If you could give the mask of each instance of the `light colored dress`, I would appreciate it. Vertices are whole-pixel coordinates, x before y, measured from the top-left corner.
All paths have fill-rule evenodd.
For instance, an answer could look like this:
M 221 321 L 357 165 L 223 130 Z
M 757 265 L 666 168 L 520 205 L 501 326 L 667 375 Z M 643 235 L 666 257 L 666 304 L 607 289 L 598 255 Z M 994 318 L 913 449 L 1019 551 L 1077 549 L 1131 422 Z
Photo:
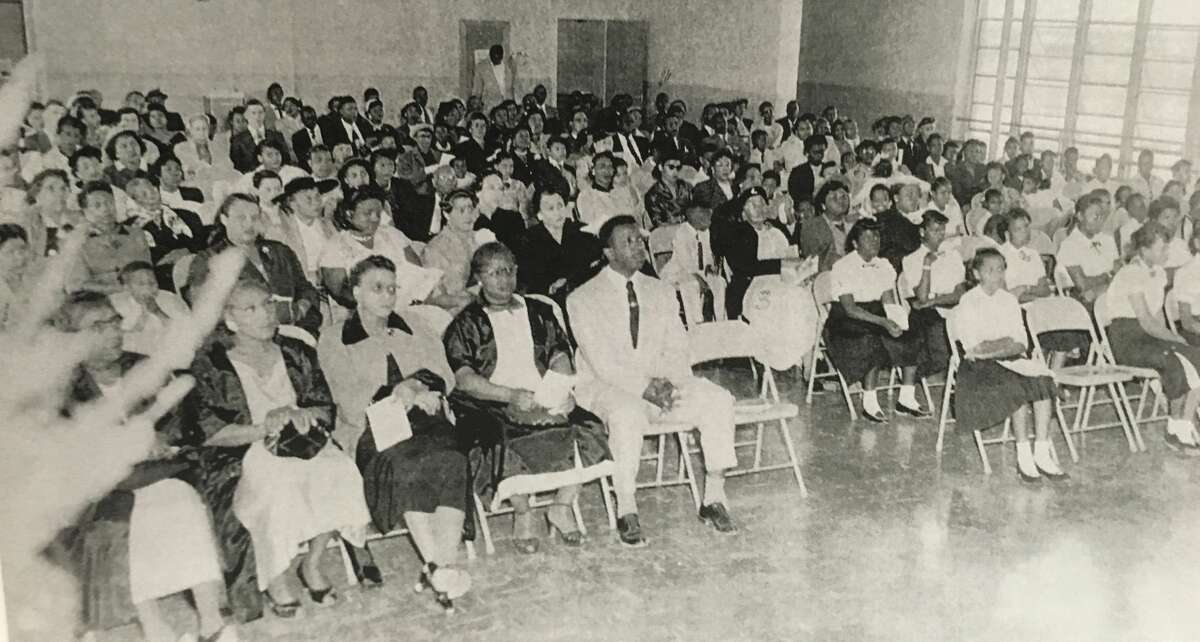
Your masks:
M 337 531 L 342 538 L 359 547 L 365 544 L 365 529 L 370 520 L 363 493 L 363 481 L 352 459 L 331 443 L 326 445 L 314 458 L 306 460 L 272 455 L 259 440 L 249 447 L 242 461 L 242 476 L 237 488 L 233 505 L 234 514 L 250 533 L 254 547 L 259 589 L 266 590 L 270 580 L 286 572 L 301 544 L 325 532 Z M 296 404 L 296 395 L 283 360 L 279 359 L 270 373 L 263 378 L 250 366 L 231 358 L 231 362 L 241 382 L 253 423 L 261 423 L 272 409 Z

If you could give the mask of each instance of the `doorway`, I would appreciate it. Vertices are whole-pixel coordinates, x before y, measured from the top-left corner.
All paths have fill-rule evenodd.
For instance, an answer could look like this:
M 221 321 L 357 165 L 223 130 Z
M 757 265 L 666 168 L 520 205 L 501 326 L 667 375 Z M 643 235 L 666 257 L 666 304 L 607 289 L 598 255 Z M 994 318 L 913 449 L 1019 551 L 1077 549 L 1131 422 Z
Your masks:
M 505 21 L 491 21 L 461 20 L 460 25 L 460 95 L 465 98 L 470 95 L 476 63 L 487 58 L 491 45 L 501 44 L 507 52 L 511 50 L 509 43 L 509 23 Z

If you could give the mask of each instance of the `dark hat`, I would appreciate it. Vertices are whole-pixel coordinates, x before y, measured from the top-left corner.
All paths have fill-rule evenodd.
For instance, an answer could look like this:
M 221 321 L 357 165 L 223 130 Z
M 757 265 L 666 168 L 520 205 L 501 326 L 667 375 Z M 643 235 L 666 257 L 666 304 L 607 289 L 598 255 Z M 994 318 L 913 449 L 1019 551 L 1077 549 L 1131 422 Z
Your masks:
M 288 182 L 281 194 L 274 199 L 276 203 L 282 204 L 295 195 L 302 191 L 310 189 L 319 190 L 316 181 L 310 176 L 305 175 L 295 178 Z
M 918 127 L 922 127 L 929 124 L 936 124 L 936 119 L 932 117 L 927 116 L 922 118 L 919 122 Z
M 155 88 L 146 93 L 146 99 L 155 98 L 160 98 L 164 100 L 168 98 L 168 95 L 159 88 Z

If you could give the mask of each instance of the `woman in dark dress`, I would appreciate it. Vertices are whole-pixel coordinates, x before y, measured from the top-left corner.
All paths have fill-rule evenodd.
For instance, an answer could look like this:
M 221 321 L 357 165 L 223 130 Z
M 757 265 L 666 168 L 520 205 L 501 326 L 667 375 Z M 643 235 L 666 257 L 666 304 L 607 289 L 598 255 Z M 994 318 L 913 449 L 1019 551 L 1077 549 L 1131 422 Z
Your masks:
M 512 252 L 497 242 L 479 247 L 472 260 L 471 270 L 481 284 L 480 297 L 461 311 L 443 335 L 448 361 L 456 376 L 457 386 L 450 398 L 463 443 L 479 447 L 472 451 L 472 469 L 477 471 L 475 489 L 495 494 L 493 504 L 507 498 L 514 506 L 514 545 L 523 553 L 534 553 L 539 549 L 528 499 L 530 484 L 540 475 L 552 473 L 563 481 L 546 516 L 568 546 L 582 545 L 582 535 L 574 521 L 571 507 L 581 484 L 604 475 L 611 457 L 601 421 L 575 404 L 572 396 L 540 400 L 555 407 L 541 407 L 535 395 L 548 371 L 567 376 L 574 376 L 570 345 L 549 304 L 515 295 L 517 270 Z
M 303 456 L 291 456 L 277 443 L 280 437 L 323 430 L 334 422 L 334 402 L 314 350 L 302 342 L 277 334 L 278 324 L 266 286 L 259 279 L 241 279 L 227 300 L 224 319 L 228 334 L 214 337 L 195 357 L 191 370 L 197 381 L 190 400 L 198 430 L 194 442 L 200 458 L 199 489 L 213 513 L 232 608 L 240 621 L 261 615 L 260 590 L 278 617 L 293 617 L 300 606 L 285 575 L 303 542 L 309 547 L 296 573 L 314 603 L 323 606 L 337 602 L 337 594 L 320 570 L 321 559 L 334 533 L 357 547 L 366 567 L 374 566 L 365 547 L 365 530 L 371 519 L 362 494 L 362 477 L 348 456 L 331 439 Z M 377 570 L 362 573 L 368 581 L 379 576 Z
M 527 231 L 521 245 L 519 264 L 518 282 L 524 292 L 552 296 L 564 309 L 566 297 L 573 289 L 594 274 L 593 268 L 602 256 L 598 238 L 584 231 L 582 224 L 570 218 L 565 195 L 552 188 L 535 192 L 531 205 L 531 212 L 541 222 Z
M 337 441 L 356 454 L 356 461 L 363 476 L 366 501 L 376 528 L 383 534 L 406 526 L 424 562 L 420 582 L 433 585 L 444 608 L 452 608 L 451 600 L 467 592 L 471 579 L 465 570 L 453 568 L 463 528 L 468 489 L 467 459 L 457 447 L 453 427 L 444 414 L 442 400 L 454 383 L 454 376 L 446 360 L 444 350 L 434 330 L 394 312 L 397 296 L 396 269 L 393 261 L 375 254 L 359 262 L 350 271 L 349 282 L 357 308 L 350 318 L 322 336 L 317 350 L 338 407 Z M 385 399 L 402 404 L 413 436 L 397 441 L 390 426 L 372 426 L 368 406 Z
M 319 335 L 322 317 L 321 308 L 321 294 L 307 279 L 303 267 L 294 252 L 287 246 L 279 242 L 261 238 L 259 234 L 262 214 L 256 198 L 245 194 L 235 193 L 226 197 L 216 212 L 217 224 L 213 231 L 214 244 L 196 256 L 190 267 L 187 286 L 180 293 L 191 303 L 193 288 L 199 287 L 208 276 L 208 260 L 230 247 L 238 247 L 247 257 L 240 278 L 254 279 L 266 284 L 276 309 L 278 323 L 296 325 L 315 337 Z

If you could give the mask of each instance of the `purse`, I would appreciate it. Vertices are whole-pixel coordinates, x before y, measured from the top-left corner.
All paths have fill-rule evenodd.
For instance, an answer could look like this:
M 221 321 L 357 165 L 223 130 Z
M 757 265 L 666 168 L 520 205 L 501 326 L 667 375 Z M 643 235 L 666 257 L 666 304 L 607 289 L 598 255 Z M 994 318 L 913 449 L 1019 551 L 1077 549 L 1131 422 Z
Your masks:
M 306 432 L 300 432 L 290 421 L 279 434 L 266 438 L 264 445 L 269 452 L 278 457 L 286 457 L 307 460 L 316 456 L 329 441 L 330 437 L 330 427 L 328 423 L 322 420 L 318 420 L 316 425 L 312 427 Z

